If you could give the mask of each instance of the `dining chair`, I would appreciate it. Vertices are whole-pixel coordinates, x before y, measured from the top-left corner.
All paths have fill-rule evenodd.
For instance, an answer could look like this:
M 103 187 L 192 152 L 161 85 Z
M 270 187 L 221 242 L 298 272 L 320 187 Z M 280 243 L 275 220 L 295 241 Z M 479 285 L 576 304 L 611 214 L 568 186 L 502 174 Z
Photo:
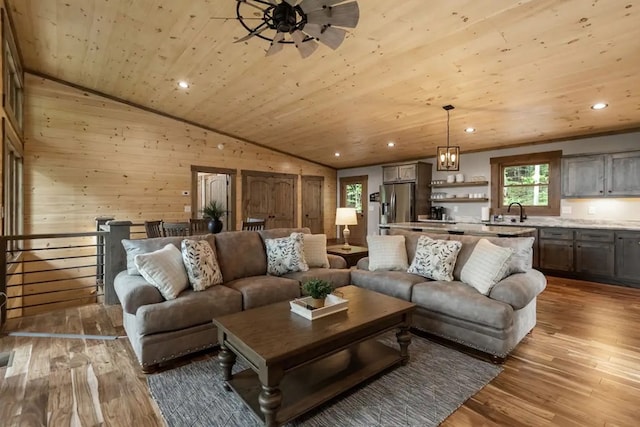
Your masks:
M 250 230 L 254 231 L 259 230 L 264 230 L 265 228 L 265 221 L 264 219 L 260 219 L 248 218 L 247 221 L 243 221 L 242 226 L 242 230 Z
M 209 218 L 190 218 L 189 221 L 189 234 L 192 235 L 209 234 L 208 224 L 210 220 Z
M 162 226 L 163 220 L 155 220 L 153 221 L 144 221 L 144 225 L 147 237 L 150 238 L 159 237 L 163 237 Z
M 187 236 L 189 233 L 189 222 L 181 222 L 169 223 L 163 222 L 162 226 L 164 237 L 177 236 Z

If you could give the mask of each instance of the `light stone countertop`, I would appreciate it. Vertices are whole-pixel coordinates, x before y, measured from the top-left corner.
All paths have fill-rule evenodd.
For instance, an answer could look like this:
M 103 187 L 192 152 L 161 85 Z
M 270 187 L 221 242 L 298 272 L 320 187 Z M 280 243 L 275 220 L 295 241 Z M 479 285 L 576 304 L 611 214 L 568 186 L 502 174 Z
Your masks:
M 418 222 L 406 222 L 404 223 L 399 223 L 381 224 L 380 227 L 427 231 L 427 232 L 460 234 L 477 235 L 500 236 L 516 236 L 535 232 L 535 228 L 525 227 L 509 226 L 466 223 L 462 223 L 452 224 L 448 223 Z
M 555 217 L 530 217 L 522 223 L 517 222 L 517 217 L 507 217 L 504 222 L 492 222 L 487 224 L 509 227 L 546 227 L 569 228 L 604 229 L 619 230 L 640 231 L 640 221 L 626 220 L 596 220 L 574 219 L 567 219 Z M 469 217 L 458 217 L 455 224 L 485 224 L 478 219 L 480 218 Z M 510 222 L 510 218 L 515 218 L 516 222 Z

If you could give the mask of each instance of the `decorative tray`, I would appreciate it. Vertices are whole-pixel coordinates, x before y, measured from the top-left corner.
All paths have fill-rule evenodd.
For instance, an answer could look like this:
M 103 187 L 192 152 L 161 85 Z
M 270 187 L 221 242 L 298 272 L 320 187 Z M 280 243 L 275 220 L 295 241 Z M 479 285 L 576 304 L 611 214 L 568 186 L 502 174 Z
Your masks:
M 330 294 L 325 298 L 325 306 L 320 308 L 312 308 L 308 304 L 312 299 L 311 297 L 307 297 L 296 299 L 290 302 L 291 311 L 310 320 L 314 320 L 320 318 L 336 313 L 344 311 L 348 309 L 348 300 L 342 298 L 336 295 Z

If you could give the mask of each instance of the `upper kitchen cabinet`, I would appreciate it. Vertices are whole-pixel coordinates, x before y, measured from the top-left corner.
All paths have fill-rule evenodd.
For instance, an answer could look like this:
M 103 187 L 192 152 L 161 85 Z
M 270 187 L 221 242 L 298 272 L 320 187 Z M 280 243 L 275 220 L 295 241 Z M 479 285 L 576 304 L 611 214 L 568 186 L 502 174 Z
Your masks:
M 640 155 L 640 150 L 632 152 L 564 157 L 562 161 L 562 197 L 567 198 L 623 197 L 636 197 L 640 196 Z
M 385 166 L 383 168 L 383 183 L 410 182 L 426 180 L 430 180 L 431 174 L 431 164 L 420 162 L 415 162 L 411 163 Z

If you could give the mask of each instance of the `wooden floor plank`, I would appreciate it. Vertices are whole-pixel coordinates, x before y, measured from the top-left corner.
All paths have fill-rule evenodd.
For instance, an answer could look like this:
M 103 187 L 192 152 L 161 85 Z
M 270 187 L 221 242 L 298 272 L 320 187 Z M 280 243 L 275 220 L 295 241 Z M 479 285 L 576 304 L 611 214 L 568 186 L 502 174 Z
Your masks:
M 504 364 L 504 372 L 469 400 L 444 422 L 443 426 L 637 426 L 640 413 L 640 290 L 622 287 L 549 277 L 547 289 L 538 297 L 538 325 L 520 344 Z M 93 340 L 3 336 L 0 340 L 0 351 L 15 351 L 14 364 L 11 368 L 0 368 L 0 419 L 7 425 L 64 425 L 163 426 L 164 422 L 155 401 L 150 397 L 145 375 L 141 371 L 127 339 Z M 54 312 L 9 320 L 4 330 L 124 336 L 121 307 L 94 305 L 61 309 Z M 215 355 L 211 352 L 181 359 L 161 368 L 168 369 Z

